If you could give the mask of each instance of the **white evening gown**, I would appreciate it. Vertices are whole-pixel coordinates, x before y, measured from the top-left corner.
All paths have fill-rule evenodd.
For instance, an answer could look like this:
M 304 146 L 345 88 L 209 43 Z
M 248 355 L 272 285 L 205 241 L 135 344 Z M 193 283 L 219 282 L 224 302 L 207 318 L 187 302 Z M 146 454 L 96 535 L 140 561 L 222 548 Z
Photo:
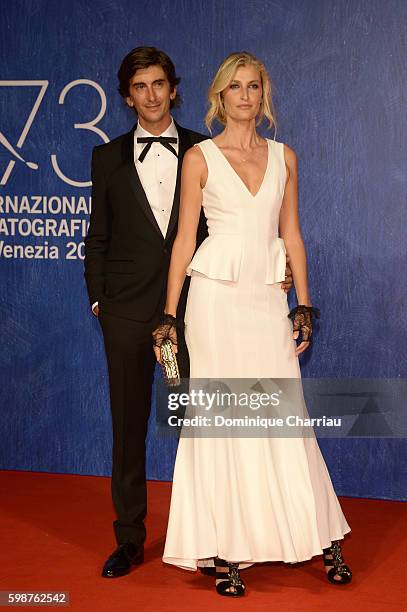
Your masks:
M 174 472 L 171 502 L 163 561 L 190 570 L 212 565 L 214 556 L 240 563 L 240 569 L 257 562 L 275 561 L 296 562 L 307 560 L 350 531 L 336 495 L 324 460 L 313 431 L 311 437 L 210 438 L 180 436 Z M 285 246 L 278 234 L 279 216 L 286 180 L 283 143 L 268 140 L 268 162 L 263 183 L 254 197 L 214 142 L 209 139 L 198 144 L 208 165 L 208 178 L 203 193 L 203 205 L 208 224 L 209 235 L 196 252 L 187 270 L 191 278 L 185 317 L 185 335 L 190 357 L 190 378 L 301 378 L 286 296 L 280 285 L 285 276 Z

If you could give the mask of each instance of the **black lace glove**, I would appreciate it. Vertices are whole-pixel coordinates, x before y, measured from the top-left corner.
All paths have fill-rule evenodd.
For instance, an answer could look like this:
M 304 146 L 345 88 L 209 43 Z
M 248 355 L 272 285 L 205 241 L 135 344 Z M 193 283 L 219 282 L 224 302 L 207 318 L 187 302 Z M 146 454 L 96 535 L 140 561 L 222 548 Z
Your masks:
M 313 317 L 320 318 L 320 309 L 309 306 L 302 305 L 298 305 L 294 308 L 293 308 L 287 316 L 293 321 L 293 331 L 301 331 L 302 341 L 310 342 L 313 329 L 312 321 Z
M 158 327 L 152 332 L 154 346 L 161 347 L 165 340 L 170 339 L 173 345 L 177 345 L 177 319 L 173 315 L 167 314 L 163 314 L 160 319 Z

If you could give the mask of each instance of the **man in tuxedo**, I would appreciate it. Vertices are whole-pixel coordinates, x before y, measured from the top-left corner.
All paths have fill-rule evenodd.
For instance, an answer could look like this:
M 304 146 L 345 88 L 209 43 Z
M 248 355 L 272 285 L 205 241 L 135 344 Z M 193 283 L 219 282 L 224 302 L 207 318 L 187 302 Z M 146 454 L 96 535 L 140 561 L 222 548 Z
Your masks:
M 178 82 L 173 62 L 166 54 L 154 47 L 136 47 L 124 58 L 118 73 L 120 93 L 139 118 L 131 131 L 107 143 L 94 148 L 92 159 L 92 209 L 88 234 L 85 240 L 85 277 L 91 306 L 101 325 L 107 358 L 113 431 L 112 495 L 117 517 L 113 524 L 118 546 L 104 564 L 102 577 L 117 577 L 127 574 L 133 565 L 143 562 L 144 553 L 146 504 L 145 441 L 150 410 L 155 359 L 151 335 L 164 311 L 167 278 L 172 246 L 176 235 L 179 206 L 181 165 L 185 150 L 208 137 L 182 127 L 171 117 L 171 109 L 179 105 Z M 181 376 L 189 377 L 189 358 L 182 332 L 178 338 L 178 360 Z M 179 300 L 177 319 L 183 322 L 189 281 L 187 277 Z M 206 220 L 202 211 L 198 229 L 197 247 L 207 235 Z M 283 287 L 287 292 L 291 285 L 290 271 Z

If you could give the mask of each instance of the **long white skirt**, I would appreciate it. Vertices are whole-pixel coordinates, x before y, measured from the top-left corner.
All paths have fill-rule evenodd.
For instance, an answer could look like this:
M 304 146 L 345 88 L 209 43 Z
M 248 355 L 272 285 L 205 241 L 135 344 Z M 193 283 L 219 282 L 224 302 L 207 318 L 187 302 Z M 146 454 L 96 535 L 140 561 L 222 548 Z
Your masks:
M 319 554 L 335 540 L 342 539 L 350 530 L 336 495 L 316 438 L 312 432 L 311 437 L 280 438 L 276 437 L 232 437 L 220 438 L 186 437 L 181 433 L 175 466 L 169 519 L 163 561 L 190 570 L 213 564 L 213 557 L 218 556 L 231 562 L 240 562 L 240 569 L 261 561 L 300 562 Z M 289 311 L 286 295 L 279 284 L 267 285 L 244 273 L 238 283 L 214 280 L 193 271 L 189 292 L 185 319 L 187 344 L 190 356 L 191 378 L 302 378 L 292 336 L 292 322 L 286 317 Z

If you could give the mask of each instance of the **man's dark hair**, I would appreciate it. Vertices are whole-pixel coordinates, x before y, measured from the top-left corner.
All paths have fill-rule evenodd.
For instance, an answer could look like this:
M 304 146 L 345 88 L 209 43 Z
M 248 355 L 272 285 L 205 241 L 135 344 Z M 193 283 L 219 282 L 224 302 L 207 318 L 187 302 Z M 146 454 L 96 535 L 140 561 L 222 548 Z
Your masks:
M 125 98 L 129 96 L 129 84 L 131 79 L 137 70 L 147 68 L 154 65 L 161 66 L 169 82 L 171 91 L 179 84 L 180 78 L 176 76 L 175 67 L 172 61 L 168 55 L 155 47 L 141 46 L 135 48 L 129 52 L 122 62 L 118 72 L 119 85 L 118 90 L 121 95 Z M 181 105 L 181 98 L 177 92 L 175 99 L 171 101 L 170 108 L 177 107 Z

